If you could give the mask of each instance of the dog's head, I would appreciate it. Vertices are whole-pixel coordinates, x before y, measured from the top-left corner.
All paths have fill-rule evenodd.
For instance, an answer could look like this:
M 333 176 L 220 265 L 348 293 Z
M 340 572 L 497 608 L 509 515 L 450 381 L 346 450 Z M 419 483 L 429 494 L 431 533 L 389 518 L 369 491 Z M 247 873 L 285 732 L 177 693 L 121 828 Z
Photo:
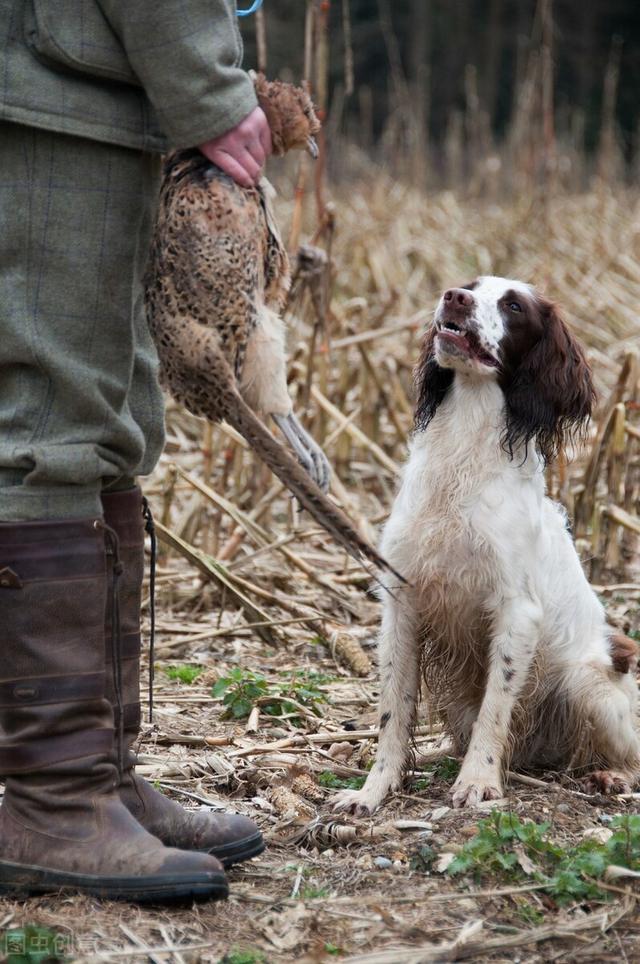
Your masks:
M 534 441 L 545 461 L 552 459 L 567 440 L 583 428 L 591 412 L 595 396 L 589 367 L 581 347 L 564 322 L 556 305 L 539 294 L 530 284 L 486 275 L 467 285 L 445 291 L 437 306 L 432 326 L 426 334 L 416 374 L 417 388 L 416 426 L 421 429 L 427 426 L 456 376 L 478 381 L 493 379 L 501 386 L 505 400 L 504 448 L 512 455 L 516 447 Z

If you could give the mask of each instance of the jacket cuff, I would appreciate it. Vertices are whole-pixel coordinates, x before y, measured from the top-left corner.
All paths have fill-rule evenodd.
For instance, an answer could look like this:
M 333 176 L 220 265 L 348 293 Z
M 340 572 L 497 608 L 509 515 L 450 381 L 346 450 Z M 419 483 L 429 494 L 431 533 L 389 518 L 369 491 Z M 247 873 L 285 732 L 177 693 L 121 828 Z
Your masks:
M 160 103 L 154 103 L 161 127 L 165 133 L 172 148 L 177 149 L 192 147 L 222 135 L 233 128 L 254 110 L 258 103 L 252 81 L 244 71 L 237 68 L 223 89 L 213 84 L 197 97 L 181 104 L 172 104 L 169 110 Z
M 190 147 L 226 133 L 253 110 L 257 102 L 251 79 L 242 68 L 242 41 L 237 22 L 235 0 L 135 0 L 99 0 L 101 10 L 121 43 L 133 71 L 145 90 L 170 145 L 175 148 Z

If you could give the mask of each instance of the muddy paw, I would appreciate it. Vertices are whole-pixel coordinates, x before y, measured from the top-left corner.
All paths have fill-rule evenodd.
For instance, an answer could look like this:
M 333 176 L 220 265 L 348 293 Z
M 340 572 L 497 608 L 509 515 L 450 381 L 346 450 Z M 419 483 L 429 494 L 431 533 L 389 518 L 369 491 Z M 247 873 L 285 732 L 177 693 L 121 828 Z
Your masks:
M 628 776 L 620 772 L 616 771 L 599 770 L 592 773 L 587 776 L 584 782 L 585 791 L 589 793 L 599 793 L 607 795 L 612 795 L 626 793 L 630 793 L 632 788 Z
M 373 799 L 361 790 L 345 790 L 336 795 L 332 803 L 332 809 L 337 812 L 341 812 L 350 813 L 358 817 L 366 817 L 371 815 L 377 808 L 380 802 Z
M 471 780 L 457 781 L 452 788 L 453 808 L 471 807 L 478 806 L 482 801 L 502 798 L 503 793 L 502 788 L 497 785 L 492 785 L 480 779 L 475 781 Z

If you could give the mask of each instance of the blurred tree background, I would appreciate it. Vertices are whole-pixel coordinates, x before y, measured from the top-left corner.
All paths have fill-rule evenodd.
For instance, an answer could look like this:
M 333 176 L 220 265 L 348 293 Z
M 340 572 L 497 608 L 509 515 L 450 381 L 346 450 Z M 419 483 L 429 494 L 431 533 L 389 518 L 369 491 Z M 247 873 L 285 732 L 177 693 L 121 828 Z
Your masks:
M 503 166 L 505 145 L 522 150 L 529 140 L 530 166 L 570 170 L 571 177 L 586 177 L 605 163 L 619 175 L 632 179 L 638 174 L 640 95 L 640 0 L 329 0 L 265 0 L 264 11 L 268 73 L 297 78 L 304 76 L 305 21 L 313 11 L 317 35 L 319 20 L 327 20 L 326 57 L 307 57 L 314 94 L 318 87 L 318 58 L 326 79 L 328 116 L 334 156 L 341 137 L 391 165 L 401 154 L 409 172 L 425 168 L 424 159 L 428 152 L 430 174 L 448 182 L 474 176 L 472 156 L 489 159 L 489 167 Z M 256 17 L 243 20 L 246 65 L 257 64 Z M 535 140 L 544 145 L 544 160 L 535 157 Z M 318 36 L 311 43 L 317 54 Z

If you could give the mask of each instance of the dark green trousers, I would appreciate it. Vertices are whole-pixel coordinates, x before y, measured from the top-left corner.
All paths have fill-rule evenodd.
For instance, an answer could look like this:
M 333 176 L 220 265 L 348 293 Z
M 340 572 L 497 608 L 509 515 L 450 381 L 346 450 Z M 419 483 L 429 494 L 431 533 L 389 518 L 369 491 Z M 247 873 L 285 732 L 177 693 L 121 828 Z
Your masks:
M 85 517 L 100 513 L 100 489 L 153 470 L 164 444 L 163 402 L 157 375 L 157 359 L 144 316 L 141 283 L 148 248 L 159 175 L 159 157 L 112 145 L 9 123 L 0 123 L 0 521 Z

